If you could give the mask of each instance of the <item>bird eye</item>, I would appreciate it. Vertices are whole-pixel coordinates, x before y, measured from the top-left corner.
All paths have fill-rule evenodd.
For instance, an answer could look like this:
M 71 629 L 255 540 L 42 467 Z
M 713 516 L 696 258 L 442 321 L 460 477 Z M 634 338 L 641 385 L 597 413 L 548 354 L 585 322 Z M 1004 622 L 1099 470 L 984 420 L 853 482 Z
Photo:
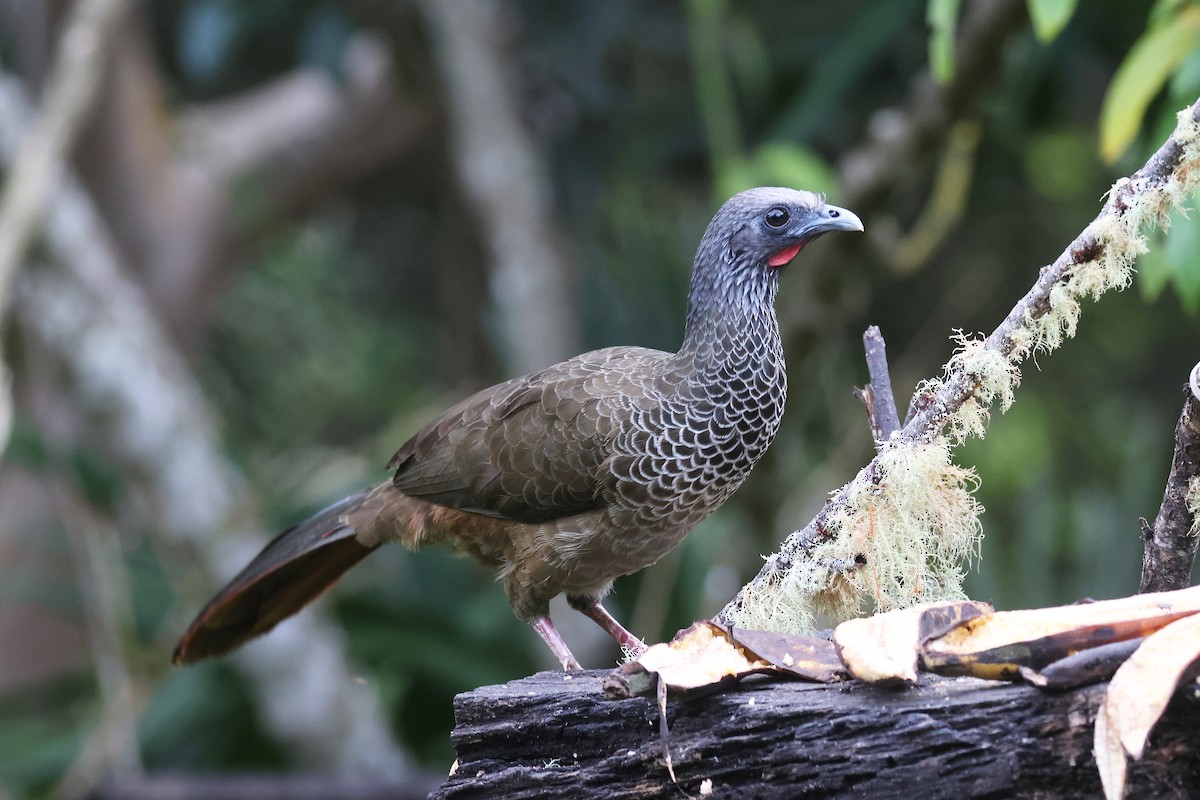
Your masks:
M 790 214 L 786 208 L 777 206 L 771 209 L 766 213 L 765 218 L 767 225 L 773 228 L 782 228 L 790 221 Z
M 835 209 L 830 209 L 826 212 L 830 218 L 836 218 L 840 217 L 840 212 Z

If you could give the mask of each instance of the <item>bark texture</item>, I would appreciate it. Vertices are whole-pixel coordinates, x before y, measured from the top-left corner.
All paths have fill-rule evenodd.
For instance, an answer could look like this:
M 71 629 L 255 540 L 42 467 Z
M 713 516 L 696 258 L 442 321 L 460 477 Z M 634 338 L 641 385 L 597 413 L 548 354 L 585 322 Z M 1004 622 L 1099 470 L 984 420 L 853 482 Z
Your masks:
M 1093 798 L 1102 795 L 1092 750 L 1093 721 L 1106 684 L 1064 693 L 1045 693 L 1027 686 L 925 676 L 917 689 L 893 690 L 855 683 L 827 686 L 799 683 L 747 682 L 732 691 L 688 701 L 668 700 L 669 748 L 679 786 L 673 784 L 664 761 L 656 703 L 648 698 L 606 702 L 599 691 L 604 671 L 579 674 L 542 673 L 503 685 L 484 687 L 456 698 L 456 727 L 452 737 L 458 756 L 457 769 L 430 798 L 676 798 L 701 795 L 705 780 L 711 780 L 711 796 L 723 798 L 867 797 L 872 798 Z M 1200 721 L 1200 703 L 1179 696 L 1152 737 L 1148 755 L 1131 769 L 1130 797 L 1182 798 L 1200 796 L 1200 752 L 1192 732 Z
M 1188 587 L 1199 540 L 1192 532 L 1195 523 L 1193 513 L 1188 509 L 1187 496 L 1190 484 L 1200 473 L 1200 401 L 1189 392 L 1175 430 L 1175 447 L 1162 503 L 1152 528 L 1147 529 L 1144 540 L 1144 557 L 1139 591 L 1143 593 L 1179 589 Z

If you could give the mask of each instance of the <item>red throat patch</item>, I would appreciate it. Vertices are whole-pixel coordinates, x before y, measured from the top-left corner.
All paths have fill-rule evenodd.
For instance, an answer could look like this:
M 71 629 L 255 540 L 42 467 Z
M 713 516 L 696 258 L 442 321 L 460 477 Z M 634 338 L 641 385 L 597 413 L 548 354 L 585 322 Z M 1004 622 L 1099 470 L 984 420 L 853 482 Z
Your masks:
M 784 266 L 793 259 L 804 246 L 804 241 L 790 246 L 776 253 L 769 258 L 767 263 L 772 267 L 777 268 Z

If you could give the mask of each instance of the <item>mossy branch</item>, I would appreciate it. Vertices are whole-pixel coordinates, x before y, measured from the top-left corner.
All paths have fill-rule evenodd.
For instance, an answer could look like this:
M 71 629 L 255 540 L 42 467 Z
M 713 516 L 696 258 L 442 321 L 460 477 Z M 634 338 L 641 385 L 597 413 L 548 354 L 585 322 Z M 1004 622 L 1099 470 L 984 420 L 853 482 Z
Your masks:
M 993 403 L 1005 410 L 1012 404 L 1022 362 L 1037 352 L 1050 352 L 1075 333 L 1083 297 L 1099 298 L 1105 291 L 1129 285 L 1134 260 L 1147 249 L 1144 230 L 1168 224 L 1168 212 L 1187 200 L 1200 182 L 1200 100 L 1179 114 L 1176 130 L 1139 171 L 1113 185 L 1100 212 L 1051 265 L 1042 268 L 1034 285 L 987 338 L 955 337 L 959 345 L 940 377 L 922 383 L 914 400 L 915 413 L 853 480 L 835 492 L 809 524 L 792 534 L 715 618 L 727 624 L 791 631 L 811 628 L 815 613 L 828 612 L 840 619 L 855 614 L 867 598 L 883 609 L 920 601 L 960 596 L 964 562 L 978 551 L 981 533 L 977 515 L 983 510 L 972 496 L 976 480 L 972 471 L 951 464 L 949 451 L 969 435 L 982 435 Z

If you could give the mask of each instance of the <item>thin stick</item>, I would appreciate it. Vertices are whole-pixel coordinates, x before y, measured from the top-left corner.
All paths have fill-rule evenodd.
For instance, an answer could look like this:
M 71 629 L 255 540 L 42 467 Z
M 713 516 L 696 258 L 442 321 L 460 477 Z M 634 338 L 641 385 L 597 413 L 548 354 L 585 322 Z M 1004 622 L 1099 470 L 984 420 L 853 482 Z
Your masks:
M 900 424 L 891 383 L 886 353 L 886 346 L 879 328 L 872 324 L 863 334 L 866 361 L 870 378 L 869 385 L 860 389 L 855 389 L 855 396 L 863 402 L 872 431 L 873 438 L 877 446 L 888 440 L 892 434 L 900 429 Z

